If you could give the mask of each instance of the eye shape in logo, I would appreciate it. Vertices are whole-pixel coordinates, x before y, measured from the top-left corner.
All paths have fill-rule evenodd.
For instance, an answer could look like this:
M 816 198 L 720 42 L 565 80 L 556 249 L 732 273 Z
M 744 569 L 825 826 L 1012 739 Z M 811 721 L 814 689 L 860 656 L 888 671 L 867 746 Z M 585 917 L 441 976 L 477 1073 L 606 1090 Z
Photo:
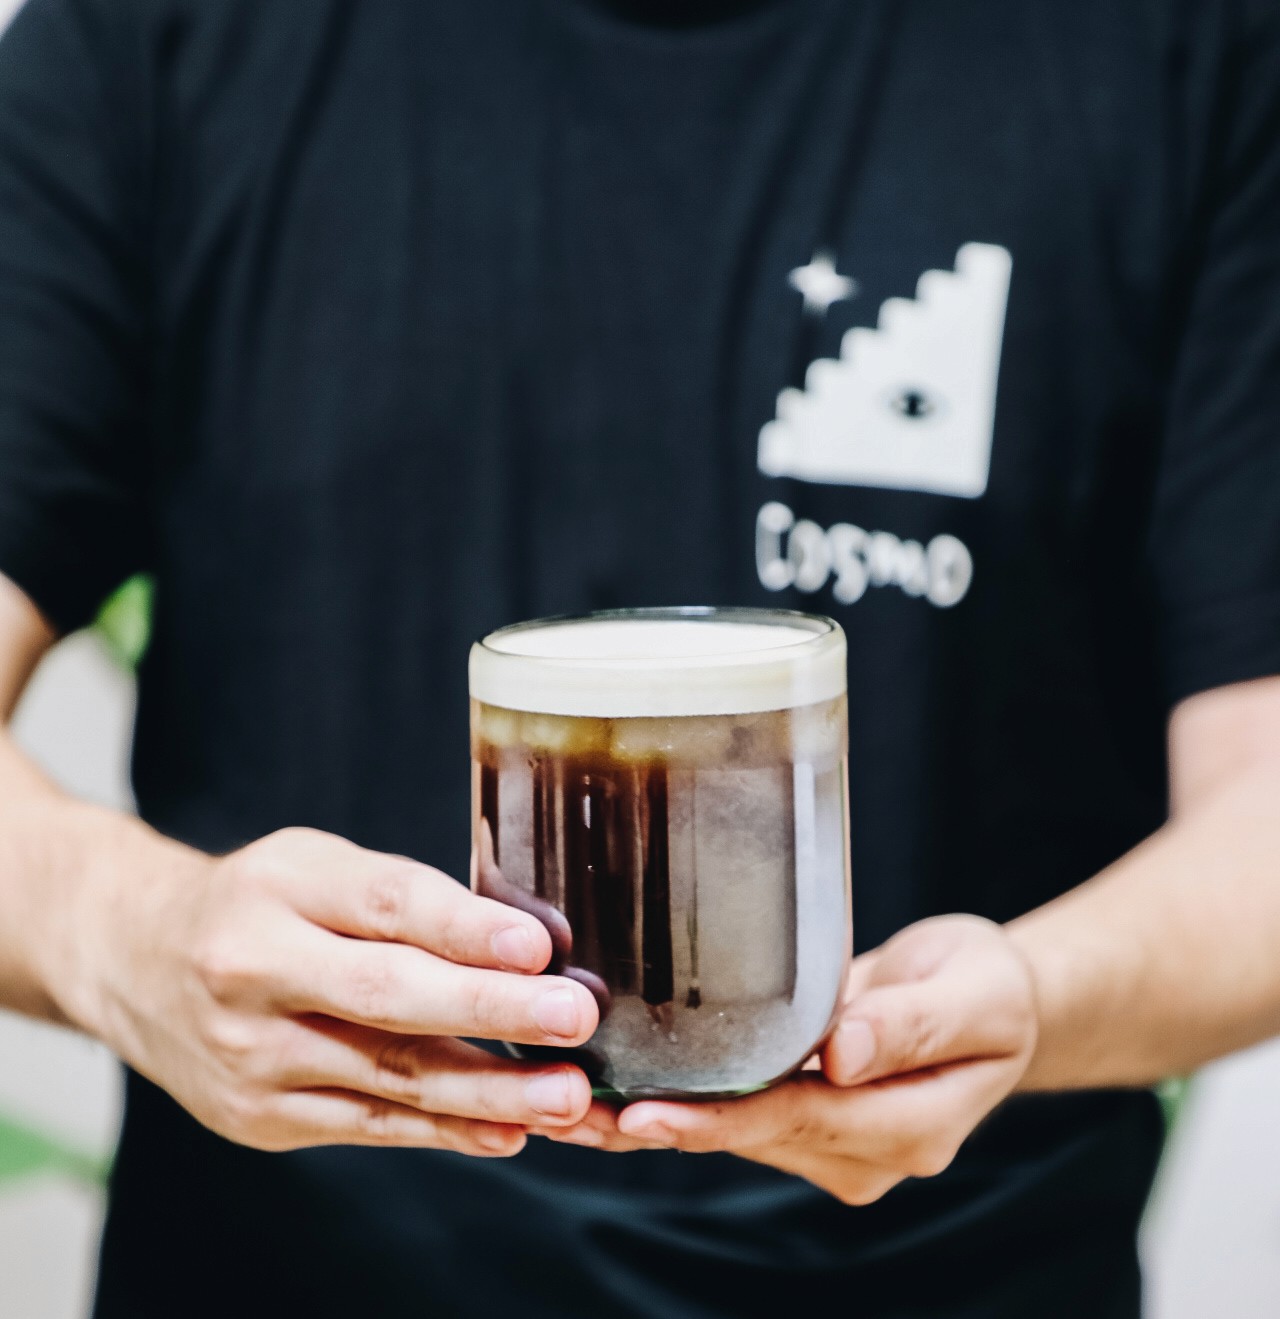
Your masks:
M 906 387 L 888 397 L 887 406 L 900 416 L 915 420 L 923 420 L 937 414 L 942 405 L 940 398 L 922 389 L 914 387 Z
M 919 279 L 915 299 L 890 298 L 881 305 L 877 328 L 856 327 L 845 334 L 838 359 L 817 359 L 809 365 L 803 390 L 787 389 L 779 395 L 775 418 L 764 426 L 759 437 L 758 466 L 763 474 L 819 483 L 892 488 L 975 498 L 985 493 L 989 473 L 997 387 L 1012 259 L 1005 247 L 970 242 L 959 250 L 954 270 L 928 270 Z

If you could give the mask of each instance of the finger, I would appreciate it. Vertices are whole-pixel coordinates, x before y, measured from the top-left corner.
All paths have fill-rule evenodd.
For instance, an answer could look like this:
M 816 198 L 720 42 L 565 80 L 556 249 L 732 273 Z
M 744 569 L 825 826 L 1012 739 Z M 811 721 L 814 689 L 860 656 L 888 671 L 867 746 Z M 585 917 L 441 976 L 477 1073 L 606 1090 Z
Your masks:
M 494 860 L 492 833 L 488 821 L 482 819 L 480 823 L 478 845 L 473 855 L 473 885 L 477 893 L 532 915 L 547 929 L 553 948 L 553 969 L 558 970 L 571 959 L 573 948 L 572 931 L 565 916 L 549 902 L 507 881 Z
M 873 985 L 879 957 L 879 950 L 874 951 L 856 957 L 849 963 L 842 988 L 841 999 L 842 1006 L 852 1001 Z
M 567 1129 L 528 1127 L 529 1134 L 544 1137 L 558 1144 L 572 1145 L 595 1149 L 609 1153 L 629 1153 L 661 1150 L 669 1147 L 653 1142 L 637 1140 L 615 1134 L 607 1135 L 583 1123 Z
M 647 1101 L 624 1110 L 617 1122 L 624 1134 L 692 1152 L 720 1150 L 739 1153 L 785 1145 L 826 1154 L 848 1156 L 913 1175 L 930 1175 L 927 1169 L 950 1161 L 960 1140 L 1006 1095 L 1016 1072 L 1007 1062 L 996 1060 L 955 1066 L 842 1091 L 820 1078 L 803 1075 L 775 1089 L 741 1099 L 700 1106 Z
M 372 852 L 320 834 L 310 845 L 300 841 L 301 855 L 282 882 L 295 909 L 312 921 L 335 932 L 365 939 L 411 944 L 455 963 L 533 973 L 543 971 L 552 957 L 552 940 L 545 926 L 532 915 L 474 893 L 441 872 L 408 859 Z
M 819 1080 L 802 1078 L 759 1094 L 733 1100 L 686 1105 L 665 1101 L 641 1101 L 627 1107 L 615 1118 L 618 1131 L 624 1136 L 690 1152 L 739 1151 L 778 1144 L 801 1104 L 807 1104 L 808 1090 L 819 1087 L 832 1088 Z
M 341 938 L 317 931 L 301 935 L 291 957 L 282 958 L 277 974 L 278 1005 L 293 1013 L 317 1013 L 381 1030 L 418 1035 L 465 1036 L 522 1043 L 568 1046 L 584 1044 L 598 1025 L 598 1008 L 588 989 L 568 978 L 549 976 L 527 976 L 457 965 L 414 947 Z
M 278 1099 L 275 1114 L 286 1136 L 280 1148 L 336 1144 L 436 1148 L 482 1157 L 508 1157 L 520 1151 L 526 1142 L 523 1128 L 426 1113 L 394 1102 L 340 1090 L 313 1090 L 288 1092 Z
M 591 1103 L 590 1082 L 576 1066 L 535 1067 L 494 1056 L 459 1040 L 378 1032 L 338 1022 L 321 1020 L 305 1025 L 281 1066 L 280 1084 L 290 1089 L 343 1089 L 391 1101 L 426 1112 L 517 1125 L 573 1124 L 583 1119 Z
M 569 1128 L 562 1129 L 531 1127 L 530 1134 L 542 1135 L 559 1143 L 573 1144 L 615 1153 L 624 1153 L 662 1149 L 663 1145 L 623 1134 L 618 1128 L 616 1110 L 596 1100 L 582 1120 Z
M 1028 1037 L 1027 1016 L 1033 1011 L 1025 984 L 1001 962 L 979 957 L 955 959 L 929 979 L 869 987 L 844 1005 L 838 1024 L 822 1049 L 824 1072 L 834 1084 L 847 1086 L 944 1064 L 980 1058 L 1016 1056 L 1025 1049 Z

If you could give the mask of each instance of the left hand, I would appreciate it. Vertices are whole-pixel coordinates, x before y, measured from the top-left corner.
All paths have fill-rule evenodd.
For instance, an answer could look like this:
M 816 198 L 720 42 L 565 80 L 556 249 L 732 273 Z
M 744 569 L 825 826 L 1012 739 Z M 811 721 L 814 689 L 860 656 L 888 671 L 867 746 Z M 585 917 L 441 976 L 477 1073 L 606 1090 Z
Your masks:
M 934 1176 L 948 1167 L 970 1132 L 1019 1084 L 1033 1055 L 1038 1033 L 1034 986 L 1029 966 L 1002 927 L 974 916 L 947 916 L 918 923 L 852 963 L 838 1025 L 808 1069 L 771 1090 L 736 1100 L 693 1104 L 641 1100 L 617 1112 L 598 1102 L 578 1127 L 537 1132 L 555 1139 L 618 1151 L 666 1147 L 695 1153 L 725 1151 L 801 1176 L 849 1204 L 870 1204 L 905 1178 Z

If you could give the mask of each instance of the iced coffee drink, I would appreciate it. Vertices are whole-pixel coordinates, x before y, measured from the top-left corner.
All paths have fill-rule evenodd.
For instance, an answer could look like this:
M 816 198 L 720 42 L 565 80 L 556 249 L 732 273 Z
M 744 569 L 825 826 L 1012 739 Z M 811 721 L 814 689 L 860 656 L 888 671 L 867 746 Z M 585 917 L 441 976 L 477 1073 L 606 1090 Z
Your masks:
M 516 625 L 488 636 L 471 655 L 474 876 L 476 890 L 538 914 L 553 936 L 556 973 L 574 976 L 593 990 L 602 1009 L 599 1030 L 576 1056 L 600 1092 L 627 1097 L 738 1095 L 780 1080 L 810 1056 L 830 1026 L 850 952 L 846 766 L 845 641 L 838 624 L 814 616 L 755 610 L 642 610 Z

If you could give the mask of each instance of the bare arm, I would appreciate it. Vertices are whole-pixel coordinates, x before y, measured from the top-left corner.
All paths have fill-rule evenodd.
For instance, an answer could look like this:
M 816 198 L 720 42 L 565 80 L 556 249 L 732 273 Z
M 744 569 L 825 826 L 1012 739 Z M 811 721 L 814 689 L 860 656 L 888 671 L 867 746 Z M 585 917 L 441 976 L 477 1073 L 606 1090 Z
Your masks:
M 142 880 L 152 869 L 190 868 L 196 857 L 132 819 L 72 800 L 55 787 L 18 749 L 6 730 L 20 696 L 35 667 L 56 639 L 52 628 L 18 589 L 0 576 L 0 1006 L 63 1024 L 88 1024 L 93 1015 L 74 950 L 82 938 L 80 889 L 106 870 L 128 869 Z
M 482 1155 L 515 1153 L 530 1126 L 573 1122 L 591 1102 L 587 1077 L 572 1065 L 523 1065 L 479 1050 L 461 1036 L 569 1046 L 585 1041 L 596 1027 L 598 1009 L 587 990 L 569 978 L 539 975 L 552 956 L 549 933 L 535 917 L 480 897 L 424 864 L 367 851 L 316 830 L 285 830 L 226 857 L 211 857 L 166 839 L 137 820 L 75 801 L 47 782 L 0 727 L 0 1005 L 83 1029 L 97 1036 L 219 1134 L 267 1150 L 328 1143 L 420 1145 Z M 24 594 L 0 577 L 0 723 L 7 724 L 25 681 L 55 637 Z
M 1206 692 L 1181 704 L 1170 721 L 1171 819 L 1156 835 L 1088 883 L 1013 924 L 1011 934 L 1032 965 L 1039 1004 L 1040 1042 L 1024 1084 L 1031 1089 L 1150 1084 L 1280 1032 L 1280 677 Z
M 55 640 L 53 630 L 15 587 L 0 577 L 0 687 L 0 875 L 11 876 L 34 862 L 23 845 L 14 819 L 24 808 L 33 809 L 56 795 L 46 780 L 19 754 L 7 732 L 17 701 L 36 665 Z M 24 934 L 32 925 L 31 902 L 23 900 L 19 885 L 13 879 L 0 883 L 0 1005 L 51 1020 L 63 1019 L 45 990 L 33 962 L 40 933 Z

